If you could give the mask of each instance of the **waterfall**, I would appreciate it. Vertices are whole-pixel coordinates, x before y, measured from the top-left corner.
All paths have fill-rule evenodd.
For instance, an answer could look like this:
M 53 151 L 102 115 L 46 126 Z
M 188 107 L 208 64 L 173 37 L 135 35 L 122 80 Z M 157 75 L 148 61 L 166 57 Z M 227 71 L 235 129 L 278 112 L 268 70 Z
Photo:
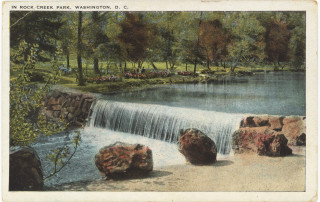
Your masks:
M 141 135 L 145 137 L 161 140 L 174 143 L 178 141 L 181 129 L 196 128 L 200 130 L 214 141 L 220 154 L 229 154 L 231 149 L 230 141 L 232 133 L 237 129 L 238 129 L 240 121 L 243 115 L 201 110 L 186 108 L 172 107 L 166 106 L 134 103 L 118 102 L 103 100 L 98 100 L 93 109 L 92 114 L 88 123 L 88 127 L 106 128 L 110 130 L 119 131 L 127 133 Z

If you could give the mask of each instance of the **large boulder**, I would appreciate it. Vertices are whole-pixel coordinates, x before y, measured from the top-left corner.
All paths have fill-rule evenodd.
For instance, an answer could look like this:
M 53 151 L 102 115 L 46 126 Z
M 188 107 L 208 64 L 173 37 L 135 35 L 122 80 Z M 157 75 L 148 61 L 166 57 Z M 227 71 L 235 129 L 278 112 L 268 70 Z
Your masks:
M 146 146 L 139 144 L 128 144 L 120 142 L 115 142 L 117 143 L 101 148 L 95 157 L 95 163 L 100 172 L 108 178 L 131 177 L 138 175 L 143 175 L 148 173 L 148 172 L 153 170 L 153 164 L 152 151 Z
M 213 140 L 212 140 L 203 133 L 200 131 L 196 129 L 188 129 L 186 130 L 181 130 L 180 132 L 179 143 L 179 151 L 185 156 L 186 160 L 192 164 L 197 165 L 203 165 L 215 163 L 217 154 L 217 149 L 215 144 Z
M 259 145 L 257 145 L 257 137 L 261 137 L 265 134 L 268 134 L 273 133 L 269 131 L 267 126 L 264 127 L 252 127 L 254 128 L 249 127 L 241 128 L 238 130 L 234 132 L 233 137 L 232 146 L 235 153 L 253 152 L 257 152 L 258 150 Z
M 240 126 L 241 129 L 246 128 L 254 128 L 254 130 L 264 130 L 266 126 L 269 129 L 282 134 L 288 139 L 288 145 L 293 146 L 301 146 L 306 144 L 306 122 L 305 117 L 299 116 L 276 116 L 256 115 L 245 116 L 241 121 Z
M 282 133 L 287 137 L 289 141 L 288 144 L 291 145 L 305 145 L 306 133 L 305 119 L 304 119 L 301 117 L 287 117 L 283 119 L 283 124 Z M 303 138 L 299 137 L 302 135 Z
M 271 130 L 267 127 L 259 127 L 257 128 L 242 128 L 235 132 L 233 136 L 233 148 L 236 153 L 251 152 L 255 152 L 260 155 L 273 156 L 284 156 L 292 154 L 292 150 L 287 145 L 288 141 L 286 137 L 278 132 Z
M 43 175 L 41 163 L 39 158 L 36 152 L 30 147 L 23 147 L 10 151 L 9 180 L 9 191 L 31 191 L 42 190 L 44 184 L 43 181 Z

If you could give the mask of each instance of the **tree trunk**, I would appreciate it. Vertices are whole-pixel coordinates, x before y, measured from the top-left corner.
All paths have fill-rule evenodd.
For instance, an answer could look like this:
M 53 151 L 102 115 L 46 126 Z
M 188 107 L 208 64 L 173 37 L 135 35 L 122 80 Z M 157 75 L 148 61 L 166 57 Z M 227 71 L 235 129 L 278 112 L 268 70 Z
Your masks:
M 197 64 L 197 60 L 195 58 L 194 63 L 194 77 L 196 74 L 196 70 Z
M 82 18 L 82 11 L 79 11 L 78 24 L 78 32 L 77 49 L 77 54 L 78 72 L 78 84 L 79 86 L 83 86 L 85 85 L 83 77 L 82 66 L 82 56 L 81 58 L 82 50 Z
M 156 71 L 157 69 L 157 68 L 153 62 L 150 62 L 152 66 Z
M 211 61 L 207 60 L 207 67 L 209 71 L 210 69 L 210 62 Z
M 100 70 L 99 69 L 99 61 L 97 57 L 95 57 L 94 60 L 94 72 L 97 74 L 101 74 Z
M 168 62 L 166 60 L 166 69 L 168 69 Z
M 224 60 L 223 66 L 225 70 L 226 67 L 226 62 Z
M 124 70 L 126 73 L 127 69 L 127 63 L 125 61 L 124 66 Z
M 69 69 L 70 65 L 70 56 L 68 51 L 67 53 L 67 66 Z
M 175 64 L 173 63 L 169 65 L 171 66 L 170 67 L 171 71 L 174 69 Z
M 187 62 L 186 64 L 186 71 L 188 71 Z
M 280 66 L 282 70 L 284 69 L 285 65 L 281 66 L 280 61 L 278 61 L 278 65 Z

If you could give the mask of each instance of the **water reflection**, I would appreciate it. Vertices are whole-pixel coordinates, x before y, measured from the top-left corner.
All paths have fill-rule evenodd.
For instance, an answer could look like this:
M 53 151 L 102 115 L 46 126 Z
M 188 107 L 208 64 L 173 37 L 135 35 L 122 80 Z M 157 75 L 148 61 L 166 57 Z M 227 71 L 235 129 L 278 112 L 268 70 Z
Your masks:
M 282 115 L 305 115 L 306 101 L 306 84 L 305 73 L 285 72 L 274 72 L 276 73 L 259 74 L 249 77 L 244 77 L 238 78 L 234 77 L 210 83 L 186 84 L 179 84 L 166 86 L 162 86 L 155 88 L 146 90 L 116 94 L 109 94 L 106 96 L 108 100 L 153 104 L 158 104 L 179 107 L 196 108 L 206 110 L 233 113 L 248 113 L 259 114 Z

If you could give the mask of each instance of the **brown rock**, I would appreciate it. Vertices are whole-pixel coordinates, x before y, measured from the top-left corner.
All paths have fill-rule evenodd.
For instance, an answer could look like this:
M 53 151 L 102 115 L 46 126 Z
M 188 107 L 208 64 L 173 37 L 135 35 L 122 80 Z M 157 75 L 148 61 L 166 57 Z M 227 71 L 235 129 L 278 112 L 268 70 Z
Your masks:
M 74 114 L 70 113 L 67 115 L 67 119 L 70 120 L 72 120 L 74 116 L 72 115 Z
M 292 149 L 290 149 L 287 145 L 288 141 L 286 137 L 282 134 L 277 134 L 279 135 L 276 135 L 273 141 L 270 145 L 270 152 L 269 156 L 284 156 L 291 155 L 292 153 Z
M 68 112 L 73 113 L 74 113 L 74 112 L 76 108 L 74 107 L 68 107 L 67 110 Z
M 280 117 L 274 117 L 270 116 L 269 119 L 270 129 L 278 131 L 281 131 L 282 127 L 281 120 L 280 122 Z
M 153 166 L 152 151 L 147 147 L 143 145 L 139 144 L 127 144 L 120 142 L 116 142 L 118 143 L 101 148 L 98 153 L 95 157 L 95 163 L 100 172 L 109 178 L 127 177 L 131 177 L 137 175 L 142 175 L 147 173 L 153 170 Z
M 281 132 L 285 135 L 288 140 L 288 144 L 291 145 L 297 145 L 297 139 L 302 133 L 306 134 L 305 129 L 305 127 L 302 119 L 291 119 L 289 122 L 288 118 L 285 122 L 286 117 L 284 120 L 284 124 Z
M 80 103 L 81 105 L 80 100 L 76 100 L 73 104 L 72 107 L 79 108 L 80 108 Z
M 250 128 L 252 127 L 241 128 L 234 133 L 233 136 L 233 141 L 232 145 L 235 152 L 235 153 L 252 152 L 257 152 L 258 150 L 257 139 L 258 137 L 266 134 L 269 135 L 273 135 L 276 131 L 268 130 L 268 126 L 264 126 L 266 127 L 256 127 Z
M 236 153 L 251 152 L 256 152 L 260 155 L 275 156 L 283 156 L 292 154 L 292 150 L 286 145 L 288 141 L 284 135 L 277 132 L 273 130 L 268 129 L 268 127 L 258 127 L 254 128 L 242 128 L 235 132 L 233 136 L 233 148 Z
M 43 181 L 43 175 L 41 163 L 39 158 L 36 152 L 30 147 L 23 147 L 14 151 L 10 151 L 10 159 L 9 182 L 9 191 L 29 191 L 42 190 L 44 184 Z
M 269 120 L 268 116 L 262 115 L 260 116 L 256 116 L 253 118 L 254 124 L 255 122 L 256 127 L 269 126 Z
M 48 101 L 47 105 L 58 105 L 59 104 L 58 99 L 53 98 L 55 97 L 50 97 Z
M 255 127 L 257 126 L 253 119 L 255 118 L 253 116 L 249 116 L 244 118 L 243 119 L 241 123 L 241 127 Z
M 61 110 L 61 105 L 53 105 L 52 108 L 53 111 L 57 111 Z
M 283 125 L 285 125 L 292 122 L 296 122 L 302 120 L 302 117 L 296 116 L 286 116 L 288 117 L 284 117 L 283 121 Z
M 196 129 L 188 129 L 184 131 L 183 130 L 180 132 L 179 145 L 179 150 L 185 157 L 187 161 L 193 164 L 198 165 L 212 164 L 216 161 L 217 151 L 216 145 L 215 144 L 213 140 L 212 140 L 200 131 Z
M 307 134 L 303 133 L 301 135 L 297 137 L 296 141 L 296 145 L 299 146 L 306 146 L 306 135 Z
M 80 108 L 77 108 L 74 113 L 74 117 L 75 115 L 76 117 L 80 115 L 81 115 L 82 112 Z

